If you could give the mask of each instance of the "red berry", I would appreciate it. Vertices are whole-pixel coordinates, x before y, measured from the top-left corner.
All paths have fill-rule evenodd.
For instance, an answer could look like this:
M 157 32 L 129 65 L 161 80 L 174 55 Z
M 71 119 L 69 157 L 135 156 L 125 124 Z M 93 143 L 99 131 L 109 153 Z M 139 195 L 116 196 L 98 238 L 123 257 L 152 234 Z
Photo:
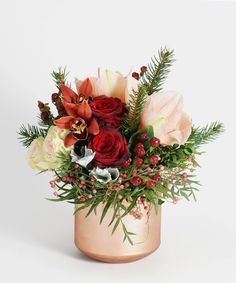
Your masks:
M 135 147 L 135 152 L 136 156 L 141 157 L 145 155 L 146 153 L 145 149 L 142 147 L 137 147 L 136 149 Z
M 130 160 L 128 160 L 123 163 L 123 167 L 124 169 L 128 169 L 129 168 L 131 163 Z
M 131 179 L 131 183 L 135 186 L 137 186 L 141 184 L 142 183 L 142 179 L 139 177 L 134 177 Z
M 149 158 L 149 160 L 150 164 L 155 165 L 158 163 L 159 158 L 157 156 L 153 155 L 152 154 Z
M 143 163 L 143 159 L 138 157 L 138 159 L 137 157 L 135 161 L 136 167 L 141 167 Z
M 52 101 L 52 102 L 56 102 L 58 99 L 59 98 L 58 93 L 53 93 L 51 97 Z
M 153 175 L 150 177 L 154 180 L 159 181 L 161 178 L 160 174 L 157 173 Z
M 70 177 L 73 177 L 75 175 L 73 174 L 75 173 L 71 172 L 69 173 Z
M 143 148 L 144 146 L 144 144 L 140 142 L 138 142 L 135 146 L 136 148 L 141 147 Z
M 42 112 L 40 116 L 42 117 L 40 118 L 44 121 L 47 121 L 49 118 L 49 113 L 47 112 Z
M 152 180 L 148 180 L 146 183 L 146 187 L 148 188 L 152 188 L 155 184 L 156 183 Z
M 43 103 L 40 101 L 38 101 L 38 108 L 41 110 L 43 110 L 45 106 L 44 103 Z
M 75 163 L 74 162 L 73 166 L 75 169 L 79 168 L 79 164 Z
M 82 196 L 81 199 L 82 202 L 85 202 L 86 201 L 86 197 L 84 196 Z
M 142 66 L 140 69 L 142 73 L 148 72 L 147 71 L 147 67 L 146 66 Z
M 147 133 L 142 133 L 139 137 L 140 140 L 144 141 L 148 139 L 149 137 Z
M 160 140 L 158 138 L 154 137 L 150 139 L 150 144 L 153 148 L 157 148 L 160 144 Z
M 136 79 L 137 80 L 139 80 L 139 74 L 137 72 L 133 72 L 132 75 L 132 77 Z

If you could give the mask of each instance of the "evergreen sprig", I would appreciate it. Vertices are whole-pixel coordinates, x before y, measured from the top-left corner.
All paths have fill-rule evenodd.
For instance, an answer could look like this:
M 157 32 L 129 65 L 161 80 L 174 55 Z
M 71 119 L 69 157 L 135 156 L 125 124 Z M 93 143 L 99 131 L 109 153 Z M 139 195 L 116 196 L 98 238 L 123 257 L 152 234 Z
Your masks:
M 217 121 L 216 122 L 212 122 L 212 123 L 201 128 L 200 127 L 194 128 L 193 128 L 190 136 L 187 142 L 188 143 L 193 143 L 196 148 L 204 144 L 206 144 L 215 140 L 220 134 L 224 132 L 224 125 L 221 123 Z
M 55 83 L 58 89 L 60 89 L 60 85 L 62 84 L 66 84 L 66 80 L 68 73 L 66 71 L 66 67 L 63 68 L 63 70 L 61 66 L 60 68 L 59 66 L 58 71 L 53 71 L 51 74 L 53 78 L 53 80 Z
M 38 128 L 37 126 L 33 126 L 28 124 L 28 127 L 26 127 L 23 125 L 22 124 L 18 133 L 19 137 L 18 137 L 20 141 L 25 147 L 29 147 L 33 140 L 41 136 L 44 137 L 46 136 L 47 132 L 47 130 L 46 129 Z
M 152 93 L 160 91 L 162 89 L 162 85 L 164 82 L 169 72 L 171 66 L 174 61 L 173 57 L 174 53 L 174 50 L 169 50 L 166 48 L 164 48 L 159 51 L 158 58 L 154 56 L 151 60 L 151 63 L 148 64 L 148 66 L 147 70 L 141 78 L 141 80 L 142 84 L 146 87 L 146 91 L 147 95 L 151 95 Z
M 146 91 L 144 87 L 140 85 L 137 91 L 133 91 L 129 98 L 128 111 L 128 112 L 125 118 L 122 126 L 122 130 L 125 135 L 131 135 L 137 130 L 142 112 L 144 106 L 146 102 Z

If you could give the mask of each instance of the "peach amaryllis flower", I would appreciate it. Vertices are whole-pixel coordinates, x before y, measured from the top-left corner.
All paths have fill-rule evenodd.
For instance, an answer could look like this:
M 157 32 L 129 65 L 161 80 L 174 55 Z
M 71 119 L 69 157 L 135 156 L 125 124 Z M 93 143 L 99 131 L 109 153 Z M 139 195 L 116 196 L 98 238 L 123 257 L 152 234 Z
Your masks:
M 62 129 L 68 129 L 71 131 L 65 138 L 64 143 L 65 147 L 70 147 L 78 141 L 87 139 L 89 133 L 90 134 L 95 135 L 99 133 L 99 127 L 96 119 L 92 117 L 92 111 L 89 105 L 88 100 L 92 93 L 92 86 L 90 81 L 91 80 L 87 79 L 81 83 L 78 94 L 68 87 L 63 84 L 59 87 L 62 93 L 62 102 L 68 116 L 62 117 L 54 121 L 55 125 Z

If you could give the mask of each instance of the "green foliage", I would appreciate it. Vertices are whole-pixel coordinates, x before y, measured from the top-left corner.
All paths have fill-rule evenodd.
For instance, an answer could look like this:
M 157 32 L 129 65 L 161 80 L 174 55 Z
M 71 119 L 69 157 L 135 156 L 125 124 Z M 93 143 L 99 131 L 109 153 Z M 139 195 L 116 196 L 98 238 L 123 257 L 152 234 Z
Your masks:
M 60 66 L 58 69 L 58 71 L 53 71 L 51 74 L 56 85 L 58 89 L 60 89 L 60 85 L 62 84 L 66 84 L 66 78 L 68 74 L 66 71 L 66 66 L 63 70 Z
M 224 126 L 222 123 L 215 121 L 217 122 L 212 122 L 211 124 L 201 128 L 200 127 L 194 128 L 193 128 L 190 136 L 187 142 L 189 144 L 193 144 L 196 148 L 202 145 L 206 144 L 215 140 L 220 134 L 224 132 Z
M 147 95 L 151 95 L 152 93 L 160 91 L 162 89 L 162 85 L 164 82 L 169 72 L 169 70 L 171 66 L 174 61 L 173 57 L 174 53 L 174 50 L 169 50 L 166 48 L 164 48 L 159 51 L 158 58 L 154 56 L 151 60 L 151 62 L 148 66 L 147 70 L 141 78 L 141 83 L 145 86 Z
M 19 137 L 18 138 L 23 145 L 24 146 L 28 148 L 33 141 L 33 140 L 41 136 L 44 137 L 46 136 L 48 130 L 40 128 L 36 126 L 32 126 L 28 124 L 28 127 L 26 127 L 23 125 L 22 124 L 18 133 Z
M 140 130 L 135 132 L 129 139 L 128 146 L 130 151 L 132 151 L 134 149 L 135 145 L 138 141 L 139 136 L 143 133 L 147 133 L 149 137 L 150 138 L 154 137 L 153 127 L 151 126 L 149 126 L 148 129 L 144 130 Z
M 128 105 L 127 109 L 128 111 L 127 115 L 126 115 L 122 126 L 122 130 L 125 135 L 129 136 L 133 134 L 137 129 L 139 125 L 140 118 L 143 110 L 143 108 L 146 102 L 146 91 L 144 87 L 140 85 L 137 91 L 133 91 L 131 95 L 130 96 Z
M 161 157 L 161 164 L 168 167 L 169 168 L 180 167 L 185 166 L 185 162 L 187 158 L 191 156 L 195 153 L 193 144 L 189 144 L 179 145 L 176 144 L 172 146 L 158 147 L 153 153 Z
M 137 91 L 133 91 L 130 95 L 129 103 L 127 108 L 128 112 L 126 116 L 121 129 L 124 134 L 129 138 L 138 128 L 139 124 L 141 115 L 147 99 L 147 96 L 152 94 L 152 93 L 160 91 L 169 71 L 170 67 L 173 62 L 173 55 L 174 51 L 166 48 L 160 50 L 158 54 L 158 58 L 154 56 L 151 60 L 151 62 L 148 66 L 147 71 L 142 75 L 140 80 L 140 84 Z

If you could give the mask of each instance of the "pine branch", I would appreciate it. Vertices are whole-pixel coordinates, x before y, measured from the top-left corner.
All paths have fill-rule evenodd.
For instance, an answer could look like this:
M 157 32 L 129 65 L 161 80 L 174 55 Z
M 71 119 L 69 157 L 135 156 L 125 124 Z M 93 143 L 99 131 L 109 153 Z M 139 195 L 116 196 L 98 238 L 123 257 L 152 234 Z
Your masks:
M 128 107 L 128 112 L 126 116 L 122 126 L 122 130 L 125 135 L 127 135 L 131 134 L 137 130 L 142 112 L 144 106 L 146 102 L 146 90 L 143 86 L 139 86 L 138 91 L 132 91 L 134 92 L 130 95 Z
M 60 85 L 62 84 L 66 84 L 66 78 L 68 74 L 66 71 L 66 67 L 65 66 L 63 70 L 60 66 L 58 69 L 58 71 L 53 71 L 51 74 L 53 78 L 53 80 L 55 83 L 58 89 L 60 89 Z
M 224 126 L 222 123 L 215 121 L 217 122 L 213 122 L 209 125 L 206 125 L 206 126 L 202 128 L 198 127 L 199 128 L 193 128 L 190 136 L 187 142 L 190 143 L 192 143 L 196 146 L 194 147 L 198 147 L 204 144 L 206 144 L 215 140 L 220 134 L 224 132 Z
M 147 70 L 144 74 L 141 79 L 142 84 L 146 87 L 146 91 L 148 95 L 151 95 L 152 93 L 160 91 L 162 89 L 162 85 L 164 82 L 171 66 L 174 61 L 173 57 L 174 53 L 174 50 L 169 50 L 166 48 L 159 50 L 158 59 L 154 56 L 151 60 L 151 62 L 148 66 Z
M 47 131 L 48 130 L 39 128 L 36 126 L 32 126 L 28 124 L 28 128 L 27 128 L 23 125 L 21 126 L 19 131 L 18 133 L 19 137 L 18 138 L 25 147 L 29 147 L 33 140 L 41 136 L 44 137 L 46 136 Z

